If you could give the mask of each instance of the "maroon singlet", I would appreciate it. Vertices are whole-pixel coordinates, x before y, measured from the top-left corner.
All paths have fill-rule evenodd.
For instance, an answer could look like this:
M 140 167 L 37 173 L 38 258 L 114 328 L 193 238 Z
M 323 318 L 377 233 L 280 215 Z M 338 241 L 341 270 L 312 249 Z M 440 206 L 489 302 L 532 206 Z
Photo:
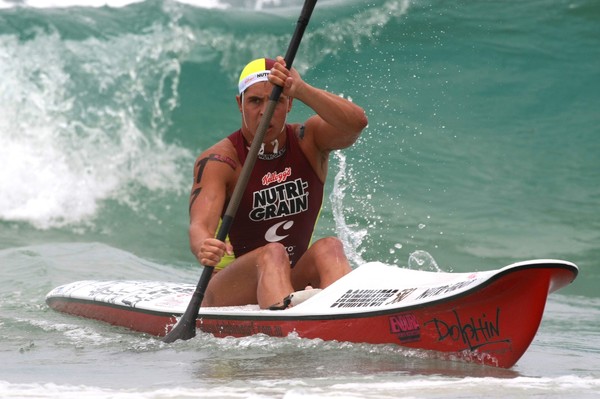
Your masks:
M 322 204 L 324 184 L 320 180 L 300 147 L 297 136 L 290 125 L 286 125 L 286 139 L 285 152 L 277 157 L 268 154 L 264 154 L 272 159 L 264 159 L 258 158 L 252 172 L 247 186 L 229 232 L 229 238 L 237 257 L 272 242 L 280 242 L 286 249 L 292 265 L 302 256 L 309 246 L 314 229 Z M 241 129 L 227 137 L 235 147 L 240 162 L 244 162 L 249 151 Z

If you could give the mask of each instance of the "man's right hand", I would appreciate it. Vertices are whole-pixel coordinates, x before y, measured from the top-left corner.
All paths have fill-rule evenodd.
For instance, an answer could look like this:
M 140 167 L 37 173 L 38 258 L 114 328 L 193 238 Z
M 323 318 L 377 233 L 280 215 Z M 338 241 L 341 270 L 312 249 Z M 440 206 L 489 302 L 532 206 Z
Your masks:
M 229 255 L 233 254 L 233 249 L 231 244 L 223 242 L 215 238 L 208 238 L 203 241 L 200 250 L 196 255 L 201 264 L 205 266 L 209 266 L 213 267 L 217 265 L 225 254 Z

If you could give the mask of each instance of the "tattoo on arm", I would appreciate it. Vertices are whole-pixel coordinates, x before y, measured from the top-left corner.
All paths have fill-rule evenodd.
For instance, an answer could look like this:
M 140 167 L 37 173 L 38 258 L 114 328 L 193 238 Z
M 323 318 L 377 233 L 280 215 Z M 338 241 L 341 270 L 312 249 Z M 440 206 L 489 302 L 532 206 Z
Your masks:
M 197 175 L 195 183 L 199 184 L 202 178 L 206 164 L 210 161 L 216 161 L 228 164 L 234 171 L 236 168 L 236 163 L 231 158 L 217 154 L 210 154 L 209 156 L 198 161 L 196 165 L 197 171 Z M 201 191 L 201 187 L 200 187 L 193 190 L 190 197 L 190 201 L 189 210 L 191 211 L 192 206 L 195 201 L 199 195 Z
M 299 129 L 299 138 L 302 140 L 304 138 L 305 132 L 305 125 L 301 125 Z
M 189 209 L 189 213 L 191 213 L 191 209 L 193 204 L 199 195 L 201 191 L 201 188 L 196 188 L 198 189 L 193 190 L 191 194 Z
M 216 161 L 228 164 L 234 171 L 236 167 L 235 162 L 231 158 L 217 154 L 210 154 L 209 156 L 198 161 L 196 165 L 198 169 L 196 183 L 200 182 L 205 167 L 208 161 Z

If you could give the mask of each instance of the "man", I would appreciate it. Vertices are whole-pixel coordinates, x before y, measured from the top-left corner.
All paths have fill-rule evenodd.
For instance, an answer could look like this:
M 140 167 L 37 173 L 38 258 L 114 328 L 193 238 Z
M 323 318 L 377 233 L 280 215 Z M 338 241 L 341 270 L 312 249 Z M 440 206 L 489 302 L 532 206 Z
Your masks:
M 341 243 L 337 238 L 323 238 L 309 245 L 321 206 L 330 152 L 352 145 L 368 122 L 362 108 L 340 97 L 314 87 L 303 81 L 295 69 L 288 70 L 283 58 L 278 56 L 276 60 L 262 58 L 252 61 L 245 67 L 240 76 L 237 101 L 242 121 L 241 129 L 204 151 L 196 160 L 190 206 L 190 245 L 192 251 L 202 265 L 216 267 L 206 291 L 202 306 L 229 306 L 257 304 L 262 308 L 286 307 L 283 301 L 289 294 L 309 286 L 324 288 L 351 271 Z M 221 218 L 234 189 L 274 85 L 283 86 L 283 91 L 266 132 L 259 155 L 225 243 L 214 238 Z M 302 124 L 286 124 L 286 118 L 292 107 L 293 99 L 301 101 L 317 113 Z

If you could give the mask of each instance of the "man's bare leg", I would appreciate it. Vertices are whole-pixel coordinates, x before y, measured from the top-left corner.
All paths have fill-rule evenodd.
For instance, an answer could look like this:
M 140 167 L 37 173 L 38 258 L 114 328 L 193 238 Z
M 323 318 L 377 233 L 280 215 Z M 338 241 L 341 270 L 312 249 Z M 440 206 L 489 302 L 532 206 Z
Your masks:
M 299 260 L 292 270 L 292 284 L 295 290 L 302 290 L 308 285 L 317 288 L 324 288 L 330 285 L 337 280 L 347 274 L 352 270 L 344 252 L 343 246 L 340 240 L 334 237 L 328 237 L 316 241 Z

